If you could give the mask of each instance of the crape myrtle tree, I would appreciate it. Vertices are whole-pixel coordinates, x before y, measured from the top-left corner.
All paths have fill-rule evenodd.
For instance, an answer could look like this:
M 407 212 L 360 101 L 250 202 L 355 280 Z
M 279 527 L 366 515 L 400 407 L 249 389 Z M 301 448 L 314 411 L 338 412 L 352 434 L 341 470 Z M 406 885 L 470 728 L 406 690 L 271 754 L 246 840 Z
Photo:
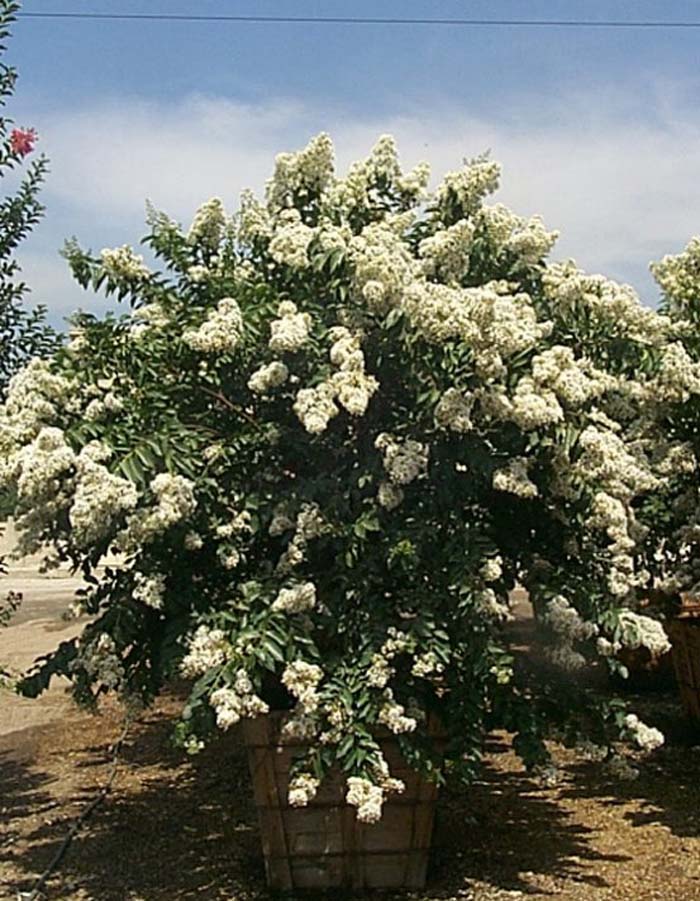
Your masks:
M 662 292 L 661 311 L 672 323 L 673 338 L 667 345 L 655 378 L 650 385 L 651 402 L 645 421 L 651 445 L 663 448 L 664 442 L 674 447 L 673 457 L 666 459 L 673 464 L 667 467 L 669 478 L 638 500 L 639 516 L 645 527 L 644 564 L 652 574 L 656 600 L 667 615 L 676 612 L 683 596 L 696 602 L 700 592 L 700 395 L 700 237 L 693 237 L 683 251 L 652 264 L 651 269 Z
M 557 237 L 537 218 L 525 219 L 488 199 L 499 183 L 499 166 L 485 157 L 471 160 L 429 191 L 427 165 L 403 172 L 389 136 L 340 178 L 329 137 L 321 134 L 299 153 L 280 154 L 263 202 L 246 192 L 233 216 L 217 198 L 203 203 L 188 230 L 150 208 L 146 240 L 161 266 L 152 271 L 128 245 L 94 254 L 70 242 L 65 253 L 79 284 L 129 302 L 122 316 L 78 316 L 71 341 L 48 361 L 34 361 L 13 380 L 2 417 L 3 480 L 18 492 L 17 521 L 26 550 L 48 545 L 88 580 L 77 607 L 90 616 L 81 637 L 62 644 L 21 681 L 20 690 L 37 695 L 57 672 L 71 679 L 77 700 L 93 705 L 108 689 L 147 703 L 175 675 L 193 683 L 175 733 L 190 752 L 243 718 L 285 709 L 284 735 L 305 739 L 290 787 L 291 804 L 308 803 L 328 769 L 337 764 L 347 776 L 348 799 L 364 822 L 378 819 L 386 793 L 401 790 L 381 754 L 377 730 L 395 732 L 408 761 L 436 777 L 471 778 L 487 730 L 507 727 L 527 764 L 546 762 L 545 738 L 590 739 L 602 747 L 623 736 L 651 749 L 663 739 L 613 699 L 587 693 L 581 669 L 618 665 L 613 650 L 624 644 L 667 647 L 662 627 L 634 609 L 651 576 L 638 560 L 645 529 L 638 516 L 638 498 L 665 477 L 654 469 L 675 452 L 671 444 L 659 455 L 632 434 L 673 329 L 670 319 L 642 306 L 631 289 L 546 258 Z M 510 594 L 518 581 L 528 587 L 550 666 L 521 667 L 509 644 Z M 444 754 L 435 754 L 427 721 L 437 719 L 448 734 Z M 122 554 L 122 565 L 96 570 L 110 549 Z

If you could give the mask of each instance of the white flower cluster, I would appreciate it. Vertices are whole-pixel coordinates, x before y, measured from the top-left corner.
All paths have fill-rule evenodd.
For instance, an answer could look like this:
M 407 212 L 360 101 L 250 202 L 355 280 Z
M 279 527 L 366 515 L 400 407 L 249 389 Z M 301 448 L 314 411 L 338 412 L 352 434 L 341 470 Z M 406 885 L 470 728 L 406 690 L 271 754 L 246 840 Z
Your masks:
M 32 359 L 25 368 L 11 378 L 4 406 L 0 410 L 0 468 L 11 453 L 36 436 L 42 426 L 55 424 L 59 411 L 63 410 L 76 391 L 76 385 L 66 377 L 52 372 L 48 362 L 40 359 Z
M 151 274 L 144 262 L 142 256 L 136 254 L 128 244 L 114 249 L 106 248 L 102 250 L 100 255 L 103 269 L 108 276 L 115 280 L 140 281 L 150 278 Z
M 563 596 L 559 595 L 549 601 L 546 606 L 544 613 L 544 619 L 557 637 L 557 642 L 547 650 L 547 656 L 551 663 L 567 672 L 572 672 L 582 669 L 586 662 L 585 657 L 573 648 L 574 642 L 586 640 L 596 636 L 598 632 L 598 628 L 596 624 L 583 619 L 575 608 Z
M 394 734 L 400 734 L 414 731 L 417 726 L 417 719 L 405 715 L 405 709 L 403 705 L 396 703 L 393 699 L 393 695 L 390 689 L 386 689 L 385 694 L 386 700 L 378 712 L 377 722 L 385 726 Z
M 477 219 L 480 231 L 487 236 L 496 253 L 506 252 L 516 256 L 522 265 L 531 266 L 540 262 L 551 250 L 558 237 L 558 232 L 545 230 L 541 217 L 537 216 L 527 219 L 517 216 L 508 208 L 500 203 L 492 206 L 484 206 L 479 211 Z
M 75 460 L 76 478 L 73 500 L 69 513 L 73 539 L 76 546 L 85 548 L 95 544 L 109 533 L 114 523 L 124 514 L 134 509 L 138 500 L 138 493 L 132 482 L 111 473 L 100 461 L 109 458 L 112 451 L 96 442 L 92 442 L 84 447 Z
M 305 807 L 316 796 L 319 785 L 319 780 L 307 773 L 302 773 L 293 777 L 290 781 L 288 789 L 288 802 L 291 807 Z
M 653 657 L 661 656 L 671 650 L 671 644 L 661 622 L 650 617 L 636 613 L 628 609 L 624 609 L 619 612 L 618 623 L 621 631 L 620 641 L 623 646 L 631 649 L 642 648 L 648 649 Z
M 477 593 L 476 598 L 478 609 L 486 615 L 500 621 L 509 621 L 514 619 L 507 598 L 499 598 L 496 593 L 492 588 L 487 588 Z
M 316 604 L 316 587 L 311 581 L 286 588 L 281 589 L 272 605 L 273 611 L 291 614 L 306 612 L 314 608 Z
M 381 433 L 375 440 L 375 447 L 382 452 L 384 468 L 393 484 L 399 486 L 409 484 L 427 472 L 429 453 L 429 449 L 426 445 L 411 439 L 401 439 L 386 433 Z
M 270 255 L 276 263 L 297 270 L 303 270 L 310 265 L 308 250 L 310 243 L 314 236 L 314 229 L 304 224 L 298 211 L 292 208 L 281 212 L 279 218 L 280 223 L 276 229 L 268 247 Z
M 412 643 L 407 635 L 394 627 L 390 627 L 387 631 L 387 638 L 378 652 L 372 655 L 370 666 L 367 672 L 367 682 L 370 686 L 378 688 L 385 688 L 394 672 L 391 662 L 398 654 L 406 652 L 412 648 Z
M 660 747 L 664 744 L 664 736 L 661 731 L 644 723 L 634 714 L 628 714 L 625 718 L 625 726 L 632 738 L 641 749 L 648 752 L 652 751 Z
M 317 709 L 319 701 L 317 690 L 318 685 L 323 677 L 323 672 L 319 666 L 307 663 L 301 660 L 297 660 L 287 665 L 281 677 L 282 683 L 297 700 L 299 705 L 307 714 L 312 713 Z
M 297 394 L 293 409 L 306 431 L 312 434 L 320 434 L 326 430 L 331 419 L 340 412 L 335 402 L 336 392 L 332 385 L 323 381 L 318 387 L 301 389 Z
M 347 784 L 346 803 L 357 808 L 357 821 L 370 824 L 378 822 L 381 818 L 384 799 L 384 790 L 379 786 L 374 784 L 364 777 L 348 777 Z
M 237 513 L 229 520 L 215 527 L 215 532 L 216 536 L 222 538 L 229 538 L 233 536 L 252 532 L 252 518 L 249 511 L 244 510 Z
M 405 198 L 406 202 L 416 203 L 425 196 L 430 173 L 427 163 L 420 163 L 407 173 L 402 173 L 399 163 L 395 140 L 390 135 L 383 135 L 378 140 L 367 159 L 353 163 L 344 179 L 338 179 L 330 186 L 327 193 L 327 204 L 329 208 L 340 210 L 345 217 L 349 218 L 354 214 L 362 214 L 381 209 L 378 189 L 381 184 L 386 185 Z
M 147 606 L 157 610 L 162 609 L 163 605 L 165 590 L 165 577 L 161 574 L 156 574 L 148 576 L 141 573 L 135 573 L 134 583 L 133 597 Z
M 205 673 L 212 668 L 220 666 L 228 659 L 231 649 L 223 631 L 219 629 L 212 629 L 204 625 L 200 625 L 188 643 L 188 650 L 180 665 L 180 671 L 187 678 L 195 678 Z
M 72 477 L 76 463 L 76 454 L 66 442 L 63 431 L 55 427 L 43 427 L 34 439 L 3 461 L 3 474 L 6 481 L 14 480 L 21 512 L 16 516 L 16 526 L 19 533 L 18 551 L 25 554 L 40 551 L 45 528 L 61 513 L 68 508 L 71 502 Z
M 301 349 L 308 340 L 311 323 L 311 316 L 307 313 L 299 313 L 295 304 L 290 301 L 281 301 L 278 310 L 278 318 L 270 323 L 271 336 L 269 340 L 269 348 L 276 353 L 288 352 L 293 353 Z
M 236 674 L 233 687 L 222 687 L 214 690 L 210 695 L 209 701 L 216 714 L 217 727 L 225 731 L 244 718 L 254 718 L 269 712 L 269 706 L 253 692 L 253 686 L 247 673 L 244 669 L 239 669 Z
M 592 399 L 599 397 L 605 392 L 617 386 L 617 379 L 597 369 L 588 360 L 577 360 L 572 349 L 568 347 L 557 345 L 534 357 L 532 361 L 532 381 L 538 390 L 549 389 L 562 401 L 571 406 L 580 406 Z
M 492 481 L 493 487 L 497 490 L 505 492 L 524 498 L 535 498 L 538 494 L 538 487 L 530 478 L 528 472 L 528 459 L 520 457 L 515 457 L 507 465 L 496 470 L 493 474 Z
M 220 299 L 215 310 L 210 311 L 203 323 L 196 329 L 188 329 L 183 333 L 182 340 L 195 351 L 206 354 L 231 352 L 239 343 L 243 334 L 243 318 L 237 302 L 232 298 L 226 298 Z
M 132 311 L 131 318 L 132 323 L 129 330 L 129 335 L 132 340 L 138 341 L 146 336 L 154 330 L 163 328 L 169 324 L 169 317 L 161 304 L 157 302 L 152 302 L 143 305 Z
M 419 678 L 429 678 L 434 675 L 440 675 L 444 670 L 444 666 L 437 656 L 434 651 L 428 651 L 421 654 L 417 655 L 412 666 L 411 674 Z
M 479 571 L 481 576 L 485 582 L 489 583 L 498 581 L 501 577 L 503 573 L 503 561 L 499 554 L 495 556 L 487 558 L 481 566 Z
M 278 562 L 276 569 L 278 574 L 285 574 L 302 563 L 306 547 L 309 541 L 321 535 L 327 527 L 318 505 L 314 504 L 303 504 L 294 522 L 288 519 L 286 513 L 280 511 L 274 516 L 270 526 L 270 535 L 281 534 L 294 526 L 295 534 Z
M 482 157 L 468 162 L 461 170 L 447 173 L 435 193 L 435 200 L 441 207 L 447 207 L 456 201 L 465 216 L 475 213 L 479 209 L 484 197 L 498 189 L 501 172 L 500 164 Z
M 382 481 L 378 487 L 377 498 L 379 505 L 389 511 L 394 509 L 400 505 L 404 498 L 404 493 L 402 489 L 393 483 L 388 481 Z
M 358 299 L 362 299 L 370 310 L 377 313 L 383 313 L 400 304 L 405 291 L 418 276 L 419 266 L 406 244 L 398 234 L 384 223 L 379 222 L 368 225 L 350 241 L 350 255 L 354 276 L 354 292 Z
M 600 275 L 589 275 L 578 269 L 572 261 L 564 263 L 550 263 L 542 274 L 542 283 L 546 299 L 559 316 L 584 314 L 591 328 L 606 332 L 609 337 L 618 336 L 651 345 L 657 345 L 666 341 L 671 329 L 671 322 L 669 318 L 642 304 L 633 289 L 627 285 L 621 285 Z
M 348 777 L 347 782 L 346 802 L 357 809 L 356 816 L 358 821 L 369 824 L 376 823 L 381 819 L 383 805 L 387 794 L 394 793 L 402 793 L 405 789 L 405 785 L 401 780 L 390 777 L 388 767 L 384 758 L 380 756 L 380 761 L 374 776 L 376 783 L 365 777 Z
M 458 284 L 467 273 L 469 266 L 472 241 L 474 236 L 475 226 L 473 222 L 465 219 L 437 232 L 429 237 L 422 240 L 419 245 L 419 255 L 423 261 L 423 270 L 427 277 L 439 277 L 447 284 Z
M 334 172 L 334 150 L 332 142 L 328 134 L 322 133 L 312 139 L 302 151 L 295 153 L 281 153 L 276 156 L 274 173 L 267 185 L 267 202 L 271 210 L 292 208 L 295 198 L 306 200 L 323 192 L 330 183 Z
M 227 221 L 225 210 L 221 198 L 215 197 L 202 204 L 196 212 L 187 235 L 187 240 L 189 244 L 202 247 L 210 251 L 216 250 L 220 244 Z
M 162 472 L 151 481 L 150 488 L 156 500 L 156 504 L 138 510 L 128 518 L 126 529 L 118 536 L 117 543 L 121 550 L 126 551 L 136 549 L 148 543 L 174 525 L 189 518 L 197 507 L 193 483 L 182 476 Z
M 442 395 L 435 408 L 434 416 L 436 425 L 441 428 L 450 430 L 460 433 L 466 433 L 473 429 L 472 415 L 476 397 L 472 394 L 468 396 L 458 389 L 453 387 L 446 390 Z
M 373 395 L 379 387 L 377 380 L 365 372 L 365 362 L 359 341 L 359 336 L 353 334 L 345 327 L 337 326 L 329 330 L 329 336 L 333 342 L 330 352 L 331 362 L 340 367 L 331 377 L 313 388 L 301 389 L 297 394 L 293 409 L 306 431 L 312 434 L 319 434 L 326 430 L 331 419 L 340 413 L 338 403 L 352 416 L 360 416 L 365 413 Z
M 479 287 L 461 288 L 414 279 L 402 294 L 402 306 L 416 331 L 432 343 L 442 344 L 453 338 L 458 339 L 473 352 L 475 369 L 483 378 L 501 377 L 505 372 L 504 360 L 522 351 L 535 347 L 540 340 L 551 332 L 552 322 L 539 322 L 531 298 L 525 293 L 512 294 L 512 286 L 506 282 L 490 282 Z
M 570 642 L 586 640 L 598 634 L 598 628 L 596 624 L 583 619 L 578 612 L 565 597 L 558 595 L 547 603 L 544 614 L 546 622 L 557 635 Z
M 649 386 L 650 399 L 654 404 L 684 403 L 693 395 L 700 395 L 700 363 L 693 361 L 681 342 L 674 342 L 663 348 L 660 366 L 655 378 Z
M 239 210 L 237 217 L 237 236 L 242 245 L 250 247 L 258 241 L 270 239 L 273 229 L 272 218 L 264 205 L 257 199 L 252 191 L 247 189 L 241 192 Z
M 338 326 L 329 331 L 329 337 L 334 342 L 330 350 L 331 363 L 339 367 L 339 371 L 333 374 L 328 382 L 334 393 L 334 397 L 347 412 L 354 416 L 361 416 L 366 412 L 370 399 L 379 387 L 378 380 L 365 372 L 365 358 L 360 346 L 360 335 L 353 335 L 346 327 Z
M 650 268 L 657 282 L 668 299 L 673 303 L 675 311 L 682 314 L 697 305 L 700 267 L 700 237 L 696 236 L 691 239 L 684 251 L 676 255 L 665 255 L 661 261 L 652 264 Z
M 274 361 L 257 369 L 250 377 L 247 384 L 250 390 L 257 394 L 269 394 L 273 389 L 278 387 L 286 382 L 289 374 L 287 366 L 280 361 Z
M 84 418 L 88 421 L 98 421 L 113 413 L 117 413 L 123 410 L 124 404 L 123 400 L 110 391 L 102 397 L 93 399 L 84 410 Z

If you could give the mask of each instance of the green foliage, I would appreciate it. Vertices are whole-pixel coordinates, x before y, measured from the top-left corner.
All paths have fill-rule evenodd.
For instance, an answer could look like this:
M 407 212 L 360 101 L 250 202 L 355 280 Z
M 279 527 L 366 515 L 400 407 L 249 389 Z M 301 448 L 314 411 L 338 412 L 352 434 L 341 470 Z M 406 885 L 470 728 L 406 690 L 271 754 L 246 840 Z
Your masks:
M 45 309 L 40 306 L 32 310 L 27 310 L 23 302 L 29 288 L 20 277 L 20 268 L 14 256 L 16 249 L 42 217 L 44 208 L 37 198 L 48 168 L 48 161 L 42 156 L 29 165 L 19 186 L 13 192 L 0 200 L 0 398 L 4 397 L 9 380 L 30 357 L 48 355 L 57 346 L 57 336 L 45 322 Z M 0 106 L 4 106 L 13 93 L 17 77 L 16 70 L 4 62 L 9 28 L 20 6 L 13 0 L 0 0 Z M 14 148 L 9 132 L 12 120 L 0 115 L 0 178 L 22 165 L 24 153 Z

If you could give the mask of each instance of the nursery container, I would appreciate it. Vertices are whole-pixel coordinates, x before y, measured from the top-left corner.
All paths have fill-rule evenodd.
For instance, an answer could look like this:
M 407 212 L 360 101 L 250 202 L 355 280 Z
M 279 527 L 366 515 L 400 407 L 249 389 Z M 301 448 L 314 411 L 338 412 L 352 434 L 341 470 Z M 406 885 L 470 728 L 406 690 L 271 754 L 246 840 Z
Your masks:
M 673 661 L 682 702 L 687 714 L 700 722 L 700 618 L 699 611 L 687 609 L 673 621 L 669 630 L 673 646 Z
M 270 888 L 277 890 L 342 888 L 361 889 L 414 889 L 424 887 L 432 834 L 437 786 L 406 766 L 393 735 L 378 739 L 393 776 L 403 780 L 406 787 L 402 794 L 389 796 L 384 804 L 382 820 L 375 824 L 358 823 L 355 809 L 345 802 L 345 778 L 335 770 L 322 782 L 316 798 L 305 807 L 289 807 L 287 800 L 290 766 L 299 745 L 279 742 L 282 715 L 273 714 L 244 722 L 244 732 L 260 825 L 267 880 Z

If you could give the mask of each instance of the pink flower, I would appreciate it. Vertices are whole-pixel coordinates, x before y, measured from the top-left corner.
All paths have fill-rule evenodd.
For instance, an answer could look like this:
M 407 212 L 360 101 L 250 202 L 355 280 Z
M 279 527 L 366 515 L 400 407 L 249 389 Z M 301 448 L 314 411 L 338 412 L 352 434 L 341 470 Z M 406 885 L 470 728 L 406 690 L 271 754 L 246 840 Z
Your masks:
M 12 152 L 23 157 L 34 151 L 34 145 L 38 138 L 37 132 L 33 128 L 25 129 L 16 128 L 11 132 L 10 139 L 10 144 Z

